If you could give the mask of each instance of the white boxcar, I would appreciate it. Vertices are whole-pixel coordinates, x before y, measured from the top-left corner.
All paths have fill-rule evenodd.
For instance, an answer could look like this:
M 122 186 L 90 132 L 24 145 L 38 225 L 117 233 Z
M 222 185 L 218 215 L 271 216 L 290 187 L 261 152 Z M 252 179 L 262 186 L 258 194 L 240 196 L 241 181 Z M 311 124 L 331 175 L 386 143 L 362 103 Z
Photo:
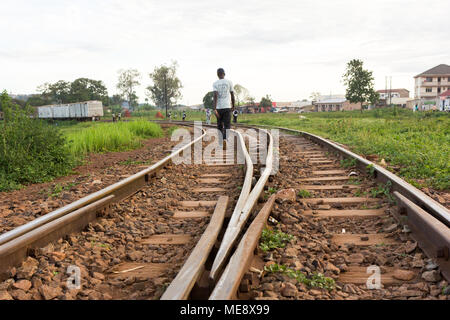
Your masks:
M 103 106 L 101 101 L 87 101 L 75 103 L 65 104 L 51 105 L 38 107 L 38 117 L 46 119 L 90 119 L 95 118 L 97 119 L 103 116 Z
M 70 118 L 69 111 L 69 106 L 67 105 L 57 105 L 59 106 L 54 106 L 52 107 L 53 113 L 53 118 L 59 119 L 63 119 Z
M 43 106 L 42 107 L 38 107 L 38 117 L 41 118 L 45 119 L 49 119 L 53 118 L 52 106 Z
M 90 118 L 95 117 L 99 117 L 103 116 L 103 109 L 102 102 L 100 101 L 89 101 L 87 102 L 83 102 L 82 105 L 82 107 L 84 103 L 84 111 L 83 116 Z

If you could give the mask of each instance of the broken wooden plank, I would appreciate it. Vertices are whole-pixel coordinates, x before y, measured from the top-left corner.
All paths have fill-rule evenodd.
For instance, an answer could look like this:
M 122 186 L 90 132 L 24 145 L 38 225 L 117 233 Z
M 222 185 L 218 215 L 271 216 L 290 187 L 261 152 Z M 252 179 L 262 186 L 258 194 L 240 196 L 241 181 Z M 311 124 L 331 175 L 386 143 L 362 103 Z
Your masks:
M 191 235 L 181 234 L 162 234 L 158 235 L 154 235 L 142 240 L 141 244 L 160 244 L 175 245 L 179 245 L 186 244 L 190 242 L 192 238 Z
M 199 193 L 216 192 L 226 192 L 226 189 L 218 187 L 202 187 L 200 188 L 195 188 L 191 190 L 194 192 Z
M 356 189 L 360 188 L 359 186 L 355 185 L 302 185 L 297 187 L 296 188 L 296 189 L 309 190 L 313 191 L 316 190 L 345 190 Z
M 216 201 L 180 201 L 179 204 L 183 207 L 211 207 L 216 205 Z
M 382 199 L 375 198 L 359 197 L 346 197 L 344 198 L 310 198 L 302 199 L 303 202 L 314 204 L 357 204 L 371 202 L 378 202 Z
M 398 244 L 402 243 L 388 235 L 390 234 L 383 234 L 336 234 L 332 236 L 332 240 L 336 245 L 352 244 L 360 246 L 379 245 L 391 245 Z
M 298 179 L 298 181 L 306 181 L 304 182 L 311 181 L 323 181 L 321 182 L 328 181 L 340 181 L 349 180 L 349 177 L 347 176 L 330 176 L 328 177 L 322 177 L 306 178 Z
M 337 281 L 344 283 L 350 283 L 359 285 L 362 284 L 366 284 L 369 279 L 373 274 L 373 271 L 367 267 L 349 266 L 348 271 L 340 273 L 339 277 Z M 393 277 L 395 269 L 390 267 L 383 267 L 386 272 L 380 274 L 381 278 L 381 284 L 386 285 L 394 284 L 407 283 L 408 281 L 399 280 Z M 415 281 L 417 277 L 417 276 L 411 280 L 411 283 Z M 417 274 L 417 271 L 413 271 Z
M 370 209 L 366 210 L 306 210 L 301 213 L 304 215 L 311 215 L 315 217 L 370 217 L 381 216 L 385 215 L 384 209 Z
M 175 211 L 173 216 L 173 218 L 178 219 L 201 218 L 208 217 L 211 215 L 209 212 L 205 211 Z

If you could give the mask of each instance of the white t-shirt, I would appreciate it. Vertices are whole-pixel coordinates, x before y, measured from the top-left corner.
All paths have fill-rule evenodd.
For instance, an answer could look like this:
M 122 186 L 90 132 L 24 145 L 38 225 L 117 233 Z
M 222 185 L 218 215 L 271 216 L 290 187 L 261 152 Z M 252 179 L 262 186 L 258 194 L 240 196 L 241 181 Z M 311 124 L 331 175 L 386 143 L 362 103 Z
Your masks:
M 227 79 L 220 79 L 213 83 L 213 90 L 217 92 L 218 93 L 217 104 L 217 109 L 222 109 L 231 108 L 231 96 L 230 92 L 234 92 L 233 85 L 231 81 Z

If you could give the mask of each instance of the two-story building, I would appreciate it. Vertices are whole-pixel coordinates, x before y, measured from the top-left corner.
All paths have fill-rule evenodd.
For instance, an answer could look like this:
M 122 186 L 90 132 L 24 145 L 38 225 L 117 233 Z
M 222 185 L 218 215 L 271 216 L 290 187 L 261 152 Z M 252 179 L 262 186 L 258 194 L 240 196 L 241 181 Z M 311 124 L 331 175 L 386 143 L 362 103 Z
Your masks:
M 383 100 L 388 99 L 389 101 L 389 97 L 394 98 L 409 98 L 409 90 L 402 88 L 400 89 L 393 89 L 381 90 L 377 90 L 380 96 L 380 100 Z
M 437 100 L 440 94 L 450 89 L 450 66 L 445 64 L 441 64 L 424 72 L 415 76 L 415 94 L 414 99 L 430 100 L 435 99 Z

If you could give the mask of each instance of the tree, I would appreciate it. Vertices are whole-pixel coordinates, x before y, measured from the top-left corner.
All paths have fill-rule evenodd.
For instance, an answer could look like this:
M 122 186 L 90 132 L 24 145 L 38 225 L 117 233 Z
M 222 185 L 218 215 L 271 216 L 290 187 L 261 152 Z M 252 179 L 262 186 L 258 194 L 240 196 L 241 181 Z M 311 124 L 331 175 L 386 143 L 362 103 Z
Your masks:
M 321 94 L 318 92 L 312 92 L 310 96 L 310 98 L 311 100 L 316 102 L 319 101 Z
M 34 106 L 38 106 L 55 103 L 69 103 L 93 100 L 100 100 L 105 105 L 109 105 L 108 91 L 102 81 L 85 78 L 79 78 L 72 82 L 61 80 L 53 84 L 49 83 L 45 83 L 37 88 L 42 93 L 39 95 L 34 95 L 28 99 L 28 103 Z
M 237 104 L 238 107 L 244 100 L 248 99 L 249 93 L 248 89 L 247 89 L 239 84 L 236 84 L 234 87 L 235 96 Z
M 139 78 L 140 80 L 141 75 L 138 70 L 132 69 L 124 70 L 122 69 L 118 71 L 119 77 L 117 87 L 121 95 L 128 103 L 131 108 L 137 104 L 137 96 L 135 90 L 136 87 L 140 85 Z
M 211 91 L 204 96 L 203 100 L 203 104 L 205 108 L 209 109 L 213 109 L 214 107 L 214 93 L 215 92 Z
M 35 94 L 37 95 L 32 95 L 29 99 L 28 97 L 27 104 L 29 104 L 31 106 L 39 106 L 48 105 L 52 103 L 52 101 L 47 99 L 41 95 L 39 94 Z
M 107 89 L 101 80 L 94 80 L 86 78 L 80 78 L 73 81 L 70 85 L 70 102 L 76 102 L 92 100 L 98 100 L 102 101 L 103 105 L 107 106 L 109 105 L 109 101 Z
M 117 94 L 113 95 L 113 96 L 109 98 L 111 106 L 112 105 L 121 105 L 121 104 L 123 101 L 123 99 L 121 95 Z
M 354 103 L 361 103 L 361 113 L 363 109 L 363 103 L 367 103 L 375 104 L 379 98 L 379 94 L 374 90 L 374 79 L 371 71 L 363 69 L 363 62 L 358 59 L 354 59 L 347 63 L 347 68 L 346 72 L 343 76 L 346 87 L 346 98 L 349 102 Z
M 167 110 L 171 105 L 175 104 L 181 96 L 181 91 L 182 85 L 180 79 L 177 77 L 176 72 L 178 65 L 175 60 L 170 66 L 162 65 L 155 68 L 153 72 L 149 74 L 149 76 L 154 84 L 147 87 L 147 96 L 154 101 L 155 105 L 159 107 L 166 106 L 166 118 L 167 116 Z
M 272 106 L 272 101 L 270 96 L 268 95 L 267 94 L 264 98 L 263 96 L 260 102 L 260 107 L 267 108 L 271 108 Z
M 65 80 L 60 80 L 54 84 L 46 83 L 38 87 L 37 91 L 41 92 L 42 98 L 46 100 L 49 100 L 55 103 L 68 103 L 70 99 L 70 82 L 64 81 Z

